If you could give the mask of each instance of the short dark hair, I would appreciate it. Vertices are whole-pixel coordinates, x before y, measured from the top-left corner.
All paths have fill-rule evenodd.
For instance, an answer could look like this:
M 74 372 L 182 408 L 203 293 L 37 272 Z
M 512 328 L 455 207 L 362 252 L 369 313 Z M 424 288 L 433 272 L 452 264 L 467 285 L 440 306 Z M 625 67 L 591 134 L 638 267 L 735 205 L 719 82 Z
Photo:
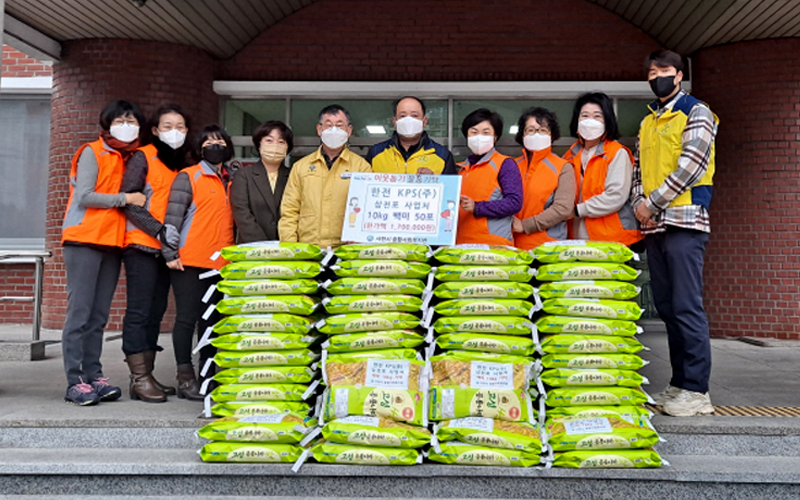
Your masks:
M 466 116 L 462 123 L 461 130 L 464 137 L 468 137 L 468 132 L 470 128 L 484 121 L 489 121 L 493 128 L 497 142 L 501 138 L 503 131 L 503 120 L 500 114 L 492 111 L 486 108 L 479 108 Z
M 668 50 L 657 50 L 648 55 L 644 62 L 645 72 L 650 70 L 651 65 L 655 64 L 656 67 L 660 68 L 675 67 L 677 71 L 683 71 L 684 65 L 682 57 L 675 52 Z
M 147 130 L 145 131 L 145 135 L 148 139 L 147 143 L 152 142 L 152 127 L 158 128 L 161 117 L 166 114 L 173 113 L 179 114 L 184 120 L 187 129 L 191 131 L 190 118 L 178 104 L 165 104 L 158 108 L 154 114 L 152 115 L 150 120 L 147 124 Z
M 601 109 L 604 118 L 605 126 L 605 137 L 609 140 L 615 140 L 619 139 L 620 135 L 612 101 L 605 93 L 599 92 L 590 92 L 580 96 L 576 102 L 573 110 L 572 119 L 570 123 L 570 134 L 574 137 L 579 137 L 578 130 L 578 126 L 582 107 L 589 103 L 598 105 Z
M 345 114 L 349 125 L 352 123 L 350 113 L 343 107 L 337 104 L 333 104 L 325 107 L 319 112 L 318 122 L 321 123 L 323 116 L 328 115 L 335 115 L 341 112 Z
M 397 108 L 399 104 L 402 100 L 408 99 L 412 99 L 417 101 L 420 105 L 422 109 L 423 117 L 426 113 L 426 106 L 422 100 L 414 96 L 403 96 L 393 102 L 393 109 L 395 117 L 397 113 Z
M 270 134 L 274 130 L 276 129 L 280 132 L 281 136 L 287 145 L 287 154 L 291 152 L 293 148 L 293 133 L 287 125 L 281 121 L 275 120 L 270 120 L 258 126 L 253 133 L 252 140 L 256 150 L 259 150 L 262 139 Z
M 195 161 L 199 162 L 202 158 L 202 146 L 205 141 L 209 139 L 221 138 L 225 141 L 230 157 L 233 158 L 234 154 L 233 144 L 231 138 L 225 129 L 216 124 L 211 124 L 203 127 L 195 139 L 192 151 L 192 155 Z
M 128 101 L 123 100 L 119 100 L 110 103 L 100 112 L 99 123 L 102 128 L 107 131 L 109 130 L 112 123 L 116 118 L 129 115 L 133 116 L 138 122 L 140 129 L 144 128 L 146 125 L 146 120 L 143 114 L 136 105 Z
M 531 118 L 535 118 L 540 125 L 544 125 L 550 130 L 552 141 L 560 139 L 560 128 L 554 113 L 544 108 L 538 107 L 533 107 L 525 110 L 519 118 L 517 126 L 518 128 L 515 136 L 515 140 L 518 144 L 523 145 L 524 132 L 527 122 Z

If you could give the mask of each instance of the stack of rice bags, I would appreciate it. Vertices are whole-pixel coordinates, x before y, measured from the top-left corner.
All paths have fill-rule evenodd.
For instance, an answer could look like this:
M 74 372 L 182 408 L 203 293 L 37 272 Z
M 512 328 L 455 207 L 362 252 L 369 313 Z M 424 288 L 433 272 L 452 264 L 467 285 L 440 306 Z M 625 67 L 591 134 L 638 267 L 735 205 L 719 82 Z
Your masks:
M 316 295 L 319 284 L 315 279 L 323 270 L 323 251 L 315 245 L 297 243 L 259 242 L 228 247 L 222 250 L 222 257 L 231 262 L 220 270 L 223 279 L 216 288 L 226 295 L 215 307 L 225 316 L 213 328 L 216 338 L 206 335 L 200 345 L 207 342 L 219 349 L 213 360 L 221 370 L 203 383 L 204 393 L 212 380 L 218 385 L 206 399 L 206 415 L 224 417 L 201 428 L 198 435 L 211 441 L 200 450 L 202 460 L 216 462 L 295 462 L 304 450 L 298 443 L 316 428 L 317 422 L 310 414 L 309 400 L 320 382 L 317 347 L 319 337 L 314 335 L 315 314 L 320 302 Z
M 426 305 L 426 282 L 430 279 L 431 267 L 426 262 L 430 256 L 429 246 L 414 244 L 397 244 L 375 245 L 348 244 L 337 249 L 335 253 L 340 260 L 331 268 L 338 278 L 322 284 L 330 296 L 322 300 L 328 316 L 317 324 L 319 331 L 330 336 L 323 344 L 323 374 L 326 387 L 320 402 L 325 424 L 320 431 L 322 438 L 310 449 L 316 461 L 326 463 L 381 465 L 413 465 L 423 461 L 419 449 L 430 443 L 431 435 L 427 428 L 426 401 L 428 375 L 418 350 L 423 348 L 425 337 L 417 330 Z
M 536 419 L 529 387 L 536 377 L 532 356 L 535 350 L 531 317 L 535 307 L 531 299 L 533 287 L 528 284 L 532 276 L 530 253 L 512 247 L 480 245 L 461 245 L 439 248 L 434 255 L 441 264 L 434 276 L 441 282 L 434 291 L 438 303 L 432 309 L 439 317 L 429 331 L 437 336 L 428 353 L 431 370 L 431 420 L 435 421 L 433 445 L 429 457 L 433 461 L 449 464 L 509 466 L 529 466 L 541 463 L 543 441 Z M 429 327 L 433 316 L 428 315 L 426 323 Z M 436 346 L 442 353 L 434 356 Z
M 635 371 L 647 363 L 637 355 L 644 347 L 633 337 L 642 330 L 635 323 L 642 313 L 634 300 L 640 290 L 631 283 L 639 272 L 624 264 L 636 256 L 624 244 L 576 240 L 547 243 L 535 249 L 534 254 L 542 265 L 537 270 L 544 315 L 535 321 L 539 334 L 547 334 L 541 342 L 543 372 L 540 380 L 550 388 L 546 393 L 548 442 L 555 453 L 554 466 L 592 468 L 629 467 L 659 467 L 663 461 L 651 447 L 660 439 L 649 422 L 649 412 L 643 405 L 651 399 L 640 387 L 648 381 Z

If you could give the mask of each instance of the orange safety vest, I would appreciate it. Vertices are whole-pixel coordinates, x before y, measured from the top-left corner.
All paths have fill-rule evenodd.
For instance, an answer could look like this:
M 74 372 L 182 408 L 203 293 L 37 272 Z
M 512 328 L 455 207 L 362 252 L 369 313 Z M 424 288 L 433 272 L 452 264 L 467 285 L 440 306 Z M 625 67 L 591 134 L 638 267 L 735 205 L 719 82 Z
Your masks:
M 145 207 L 156 220 L 163 223 L 167 209 L 171 185 L 177 173 L 166 166 L 157 156 L 157 148 L 151 144 L 138 149 L 146 156 L 148 168 L 145 186 L 143 193 L 148 197 Z M 150 236 L 128 221 L 125 235 L 124 246 L 139 245 L 155 249 L 160 251 L 161 247 L 160 241 Z
M 573 163 L 578 188 L 576 198 L 576 205 L 604 192 L 608 168 L 609 164 L 621 149 L 628 154 L 632 164 L 635 160 L 629 149 L 616 141 L 604 140 L 596 149 L 594 156 L 588 162 L 584 174 L 582 174 L 581 156 L 582 144 L 577 140 L 565 154 L 563 158 Z M 628 199 L 618 212 L 601 217 L 586 217 L 585 221 L 589 239 L 593 241 L 603 241 L 618 242 L 629 246 L 639 241 L 643 238 L 629 200 Z
M 570 163 L 551 152 L 551 147 L 543 150 L 533 152 L 529 163 L 527 150 L 523 150 L 523 155 L 515 159 L 520 169 L 523 185 L 523 205 L 521 211 L 517 214 L 517 218 L 522 220 L 539 215 L 553 203 L 560 175 L 564 166 Z M 547 242 L 567 239 L 567 221 L 561 221 L 549 229 L 529 234 L 524 233 L 514 233 L 514 246 L 527 250 L 533 249 Z
M 495 149 L 489 157 L 485 156 L 476 164 L 472 165 L 467 161 L 458 164 L 461 168 L 459 173 L 462 177 L 461 194 L 469 197 L 475 201 L 494 201 L 503 199 L 503 194 L 498 181 L 499 172 L 503 162 L 510 157 L 500 154 Z M 474 244 L 513 245 L 511 226 L 513 217 L 509 216 L 501 219 L 491 219 L 484 217 L 476 217 L 471 213 L 459 208 L 459 214 L 456 244 Z
M 81 207 L 78 201 L 74 199 L 74 190 L 77 180 L 77 170 L 79 158 L 86 147 L 90 147 L 94 152 L 98 166 L 98 174 L 95 186 L 95 192 L 105 194 L 118 194 L 121 184 L 124 171 L 124 160 L 119 152 L 105 146 L 100 138 L 99 140 L 81 146 L 72 160 L 70 175 L 70 193 L 62 226 L 62 237 L 61 242 L 73 242 L 114 247 L 121 247 L 124 241 L 125 231 L 125 218 L 122 212 L 116 208 L 103 208 Z
M 228 193 L 219 176 L 201 163 L 182 170 L 189 176 L 193 194 L 192 204 L 184 219 L 184 223 L 180 232 L 179 257 L 183 265 L 211 269 L 221 269 L 228 262 L 220 257 L 211 261 L 212 256 L 223 248 L 234 244 L 233 216 Z

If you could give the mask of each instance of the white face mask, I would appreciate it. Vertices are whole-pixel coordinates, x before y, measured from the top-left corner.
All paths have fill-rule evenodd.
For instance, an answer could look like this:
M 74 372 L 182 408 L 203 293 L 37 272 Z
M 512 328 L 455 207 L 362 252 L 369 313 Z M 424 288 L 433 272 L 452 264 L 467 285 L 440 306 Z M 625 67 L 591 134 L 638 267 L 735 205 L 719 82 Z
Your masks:
M 122 142 L 129 143 L 138 138 L 139 134 L 139 126 L 130 124 L 126 122 L 127 123 L 112 125 L 110 128 L 110 134 L 116 139 Z
M 472 152 L 476 155 L 483 155 L 490 151 L 494 146 L 494 136 L 486 135 L 476 135 L 468 137 L 468 146 Z
M 332 127 L 321 131 L 320 137 L 324 145 L 331 149 L 338 149 L 347 143 L 349 135 L 346 131 L 337 127 Z
M 523 140 L 523 144 L 525 148 L 531 151 L 537 151 L 546 149 L 551 147 L 551 136 L 547 134 L 534 133 L 524 136 Z
M 166 132 L 159 131 L 159 138 L 160 140 L 174 149 L 180 148 L 185 142 L 186 134 L 182 132 L 177 129 L 173 129 Z
M 414 137 L 422 133 L 424 128 L 423 120 L 420 120 L 411 116 L 407 116 L 396 121 L 396 130 L 399 135 L 405 137 Z
M 582 119 L 578 125 L 578 132 L 583 139 L 591 141 L 600 138 L 605 132 L 605 125 L 604 123 L 594 119 Z

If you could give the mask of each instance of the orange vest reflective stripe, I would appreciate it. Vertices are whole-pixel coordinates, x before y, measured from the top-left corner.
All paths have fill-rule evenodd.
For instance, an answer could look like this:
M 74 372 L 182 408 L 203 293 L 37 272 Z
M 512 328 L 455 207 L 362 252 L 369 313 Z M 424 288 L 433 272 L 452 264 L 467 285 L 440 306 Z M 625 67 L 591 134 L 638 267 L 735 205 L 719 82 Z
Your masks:
M 187 168 L 181 171 L 188 174 L 193 194 L 192 203 L 184 218 L 184 223 L 180 232 L 179 256 L 183 265 L 211 269 L 220 269 L 228 262 L 222 259 L 211 260 L 211 256 L 223 248 L 234 244 L 233 217 L 228 194 L 219 176 L 201 163 Z
M 563 166 L 570 163 L 554 154 L 548 149 L 534 152 L 529 164 L 527 151 L 523 149 L 523 155 L 515 159 L 519 167 L 523 182 L 523 207 L 516 217 L 522 220 L 539 215 L 553 203 L 559 179 Z M 565 220 L 546 230 L 529 234 L 524 233 L 514 233 L 514 246 L 528 250 L 533 249 L 546 242 L 567 239 L 567 224 Z
M 146 156 L 148 168 L 145 186 L 143 192 L 147 197 L 147 203 L 145 207 L 156 220 L 163 223 L 167 208 L 171 186 L 177 173 L 166 166 L 157 156 L 157 148 L 151 144 L 138 149 Z M 150 236 L 128 221 L 126 227 L 124 246 L 139 245 L 155 249 L 160 251 L 161 247 L 160 241 Z
M 579 141 L 575 142 L 565 154 L 563 158 L 573 163 L 578 189 L 576 199 L 576 204 L 580 203 L 604 192 L 609 164 L 620 150 L 624 150 L 629 156 L 632 164 L 634 160 L 632 153 L 624 146 L 616 141 L 606 140 L 598 145 L 594 155 L 588 162 L 582 179 L 581 151 L 582 147 Z M 627 200 L 618 212 L 596 218 L 588 217 L 584 219 L 590 240 L 619 242 L 629 246 L 643 238 L 629 200 Z
M 98 166 L 98 174 L 94 191 L 103 194 L 119 194 L 124 168 L 124 162 L 120 153 L 112 149 L 105 147 L 101 139 L 81 146 L 73 158 L 70 173 L 70 194 L 62 227 L 62 244 L 66 241 L 115 247 L 121 247 L 124 241 L 125 229 L 125 218 L 122 212 L 116 208 L 103 208 L 81 207 L 75 197 L 74 188 L 77 181 L 77 170 L 79 158 L 86 147 L 90 147 L 94 152 Z
M 503 194 L 498 181 L 498 175 L 502 164 L 508 157 L 499 153 L 495 150 L 489 158 L 470 166 L 468 161 L 459 164 L 461 168 L 459 172 L 462 178 L 461 194 L 469 197 L 475 201 L 494 201 L 503 199 Z M 513 218 L 491 219 L 483 217 L 476 217 L 471 213 L 459 208 L 458 229 L 456 239 L 456 244 L 478 244 L 513 245 L 511 226 Z

